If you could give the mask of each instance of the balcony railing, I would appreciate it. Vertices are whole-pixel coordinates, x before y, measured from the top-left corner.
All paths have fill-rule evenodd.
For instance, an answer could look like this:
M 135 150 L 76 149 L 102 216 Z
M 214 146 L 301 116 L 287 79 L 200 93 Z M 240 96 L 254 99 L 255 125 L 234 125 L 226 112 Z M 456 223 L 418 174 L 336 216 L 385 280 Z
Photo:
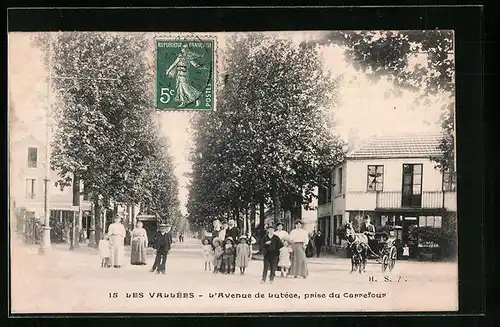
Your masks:
M 404 200 L 401 191 L 389 191 L 387 192 L 377 192 L 376 199 L 376 208 L 381 209 L 411 208 L 436 209 L 446 208 L 445 200 L 443 191 L 425 191 L 420 195 L 405 196 Z

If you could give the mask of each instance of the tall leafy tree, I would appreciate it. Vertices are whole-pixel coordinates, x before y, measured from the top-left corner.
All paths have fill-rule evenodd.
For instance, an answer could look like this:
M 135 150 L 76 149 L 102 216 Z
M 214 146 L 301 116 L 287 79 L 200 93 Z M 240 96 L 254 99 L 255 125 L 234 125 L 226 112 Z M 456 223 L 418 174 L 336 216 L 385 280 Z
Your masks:
M 140 179 L 148 158 L 154 154 L 156 131 L 151 118 L 150 95 L 151 76 L 144 55 L 148 48 L 148 42 L 141 36 L 130 36 L 108 33 L 78 33 L 67 32 L 58 34 L 50 40 L 48 34 L 40 34 L 34 40 L 44 51 L 46 64 L 50 66 L 53 76 L 53 82 L 59 110 L 57 110 L 58 124 L 55 132 L 51 157 L 51 165 L 60 175 L 59 183 L 63 186 L 71 186 L 72 176 L 84 180 L 88 191 L 92 192 L 96 217 L 100 217 L 100 208 L 107 205 L 111 199 L 120 203 L 137 203 L 140 198 Z M 96 219 L 96 238 L 99 239 L 101 228 L 100 219 Z
M 292 195 L 299 195 L 299 205 L 308 205 L 315 195 L 313 191 L 315 187 L 326 182 L 320 176 L 322 170 L 343 159 L 342 142 L 332 135 L 332 126 L 328 125 L 327 112 L 336 102 L 336 81 L 323 70 L 323 63 L 317 47 L 298 46 L 290 40 L 256 34 L 249 34 L 241 37 L 237 36 L 229 41 L 225 55 L 227 62 L 225 69 L 225 85 L 219 94 L 218 111 L 205 114 L 196 124 L 194 169 L 190 197 L 194 197 L 192 203 L 198 203 L 194 198 L 201 196 L 222 204 L 211 209 L 227 210 L 228 205 L 236 214 L 257 203 L 270 204 L 277 218 L 284 200 Z M 211 189 L 222 193 L 217 199 L 207 190 L 201 187 L 202 183 L 210 183 Z

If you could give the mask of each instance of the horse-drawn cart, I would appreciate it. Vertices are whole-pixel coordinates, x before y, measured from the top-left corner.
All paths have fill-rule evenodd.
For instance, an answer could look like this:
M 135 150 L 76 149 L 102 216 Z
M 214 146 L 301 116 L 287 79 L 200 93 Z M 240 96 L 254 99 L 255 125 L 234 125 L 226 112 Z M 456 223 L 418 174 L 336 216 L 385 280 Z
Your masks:
M 364 234 L 355 232 L 350 223 L 346 223 L 345 237 L 348 242 L 348 248 L 351 253 L 351 273 L 358 270 L 361 274 L 365 269 L 368 260 L 372 260 L 376 263 L 381 264 L 382 270 L 384 272 L 393 270 L 397 259 L 397 249 L 395 244 L 396 238 L 390 233 L 382 232 L 376 233 L 371 241 L 368 236 Z
M 397 249 L 395 245 L 395 238 L 384 232 L 380 233 L 376 233 L 375 238 L 376 244 L 378 244 L 377 248 L 372 250 L 376 253 L 375 254 L 373 259 L 375 259 L 377 263 L 381 264 L 382 270 L 383 272 L 387 271 L 392 271 L 395 265 L 397 257 Z M 367 258 L 371 259 L 370 256 Z

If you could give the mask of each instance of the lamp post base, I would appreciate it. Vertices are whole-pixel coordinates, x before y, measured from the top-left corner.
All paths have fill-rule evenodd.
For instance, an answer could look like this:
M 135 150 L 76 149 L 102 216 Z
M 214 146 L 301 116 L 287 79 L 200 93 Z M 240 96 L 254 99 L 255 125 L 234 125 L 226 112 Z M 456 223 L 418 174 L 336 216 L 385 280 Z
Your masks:
M 41 245 L 39 249 L 39 254 L 46 254 L 50 252 L 51 248 L 50 232 L 51 228 L 48 226 L 44 226 L 43 229 L 43 235 Z

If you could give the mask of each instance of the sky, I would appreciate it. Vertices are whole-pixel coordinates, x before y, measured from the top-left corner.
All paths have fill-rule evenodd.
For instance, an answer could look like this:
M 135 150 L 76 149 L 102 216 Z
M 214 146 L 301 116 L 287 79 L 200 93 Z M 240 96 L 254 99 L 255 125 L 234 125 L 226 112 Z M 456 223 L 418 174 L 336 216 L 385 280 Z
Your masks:
M 337 76 L 343 76 L 340 92 L 341 104 L 331 109 L 334 113 L 335 133 L 347 141 L 350 133 L 356 133 L 361 140 L 374 135 L 387 134 L 434 132 L 440 132 L 439 121 L 441 99 L 437 95 L 430 106 L 413 107 L 414 94 L 407 91 L 398 97 L 386 97 L 386 91 L 391 88 L 391 83 L 383 79 L 376 83 L 370 81 L 361 73 L 357 72 L 346 59 L 341 48 L 334 46 L 329 46 L 322 49 L 322 53 L 325 63 L 325 68 Z M 15 140 L 31 134 L 43 141 L 45 137 L 47 98 L 47 73 L 41 62 L 40 52 L 30 44 L 29 33 L 10 33 L 8 37 L 9 46 L 8 69 L 9 101 L 11 106 L 10 115 L 10 139 Z M 186 213 L 185 206 L 187 199 L 187 180 L 185 174 L 191 170 L 187 157 L 191 146 L 189 119 L 197 113 L 177 112 L 163 112 L 156 115 L 160 121 L 163 135 L 170 139 L 172 154 L 174 158 L 175 172 L 180 184 L 179 199 L 182 205 L 182 211 Z M 289 38 L 296 42 L 320 37 L 323 32 L 305 32 L 278 32 L 279 36 Z M 212 33 L 217 39 L 219 53 L 224 49 L 225 40 L 231 33 Z M 145 33 L 151 40 L 164 34 Z

